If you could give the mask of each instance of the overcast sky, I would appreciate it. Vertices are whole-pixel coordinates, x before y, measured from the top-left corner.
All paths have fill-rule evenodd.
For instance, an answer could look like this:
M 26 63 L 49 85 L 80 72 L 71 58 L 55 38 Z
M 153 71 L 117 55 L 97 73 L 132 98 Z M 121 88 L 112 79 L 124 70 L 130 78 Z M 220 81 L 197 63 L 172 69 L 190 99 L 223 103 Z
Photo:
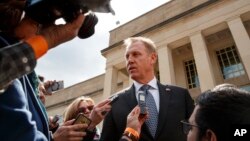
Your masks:
M 83 39 L 76 38 L 73 40 L 63 44 L 54 49 L 48 51 L 38 62 L 36 69 L 35 69 L 37 73 L 45 77 L 45 80 L 64 80 L 64 86 L 67 87 L 86 80 L 106 72 L 105 71 L 105 66 L 106 60 L 101 54 L 101 50 L 108 47 L 109 37 L 109 31 L 149 11 L 167 2 L 169 0 L 111 0 L 111 5 L 116 13 L 115 17 L 108 13 L 97 13 L 99 21 L 95 28 L 95 34 L 89 38 Z M 116 25 L 116 20 L 120 20 L 120 24 Z

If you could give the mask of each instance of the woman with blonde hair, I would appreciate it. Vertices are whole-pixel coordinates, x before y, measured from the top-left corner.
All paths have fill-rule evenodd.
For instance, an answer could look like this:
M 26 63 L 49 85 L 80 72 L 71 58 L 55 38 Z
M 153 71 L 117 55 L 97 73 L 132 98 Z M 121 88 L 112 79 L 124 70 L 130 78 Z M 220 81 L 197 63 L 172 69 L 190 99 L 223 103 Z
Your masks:
M 81 96 L 76 99 L 66 108 L 63 116 L 64 116 L 63 120 L 65 122 L 76 118 L 79 113 L 81 113 L 85 116 L 89 118 L 91 121 L 90 125 L 88 127 L 85 131 L 87 134 L 84 138 L 83 141 L 88 141 L 93 139 L 93 141 L 95 141 L 99 140 L 100 134 L 98 128 L 95 126 L 97 125 L 103 120 L 106 115 L 106 113 L 110 111 L 111 107 L 110 102 L 110 100 L 106 100 L 96 105 L 95 106 L 94 100 L 89 97 Z
M 64 122 L 65 122 L 72 119 L 76 118 L 77 116 L 80 112 L 84 114 L 85 116 L 89 117 L 90 114 L 93 109 L 95 103 L 94 103 L 93 99 L 92 99 L 89 97 L 82 96 L 80 97 L 79 97 L 72 102 L 65 110 L 64 115 L 64 120 L 63 118 Z

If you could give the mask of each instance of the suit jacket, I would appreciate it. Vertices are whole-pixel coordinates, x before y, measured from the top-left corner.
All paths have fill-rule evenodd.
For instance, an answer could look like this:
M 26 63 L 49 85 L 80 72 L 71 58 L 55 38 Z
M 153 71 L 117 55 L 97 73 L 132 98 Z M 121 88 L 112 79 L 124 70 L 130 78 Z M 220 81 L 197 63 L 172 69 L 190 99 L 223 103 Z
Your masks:
M 155 138 L 152 137 L 146 124 L 143 124 L 141 131 L 140 137 L 140 141 L 186 141 L 186 135 L 182 131 L 182 127 L 180 121 L 184 119 L 188 119 L 192 112 L 194 107 L 193 101 L 189 93 L 186 89 L 175 86 L 167 85 L 163 85 L 158 83 L 160 103 L 160 106 L 158 120 L 158 125 L 156 133 Z M 104 121 L 101 136 L 101 141 L 118 141 L 121 137 L 126 127 L 127 116 L 130 112 L 138 103 L 135 94 L 135 88 L 133 85 L 131 88 L 119 94 L 119 97 L 117 101 L 113 103 L 111 111 L 109 112 Z

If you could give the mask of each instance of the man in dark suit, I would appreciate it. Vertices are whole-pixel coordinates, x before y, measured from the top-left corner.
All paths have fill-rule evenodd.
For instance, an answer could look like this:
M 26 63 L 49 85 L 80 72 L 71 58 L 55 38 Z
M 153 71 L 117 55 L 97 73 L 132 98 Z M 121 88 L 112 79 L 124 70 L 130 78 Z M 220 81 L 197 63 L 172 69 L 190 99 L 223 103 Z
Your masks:
M 143 124 L 141 131 L 140 137 L 140 141 L 184 141 L 186 140 L 186 136 L 182 132 L 180 121 L 184 119 L 188 119 L 192 112 L 194 107 L 194 103 L 187 90 L 176 86 L 166 85 L 160 84 L 156 79 L 154 72 L 154 66 L 157 61 L 157 55 L 154 43 L 150 39 L 141 37 L 128 38 L 125 42 L 127 47 L 125 57 L 126 55 L 126 64 L 127 70 L 131 77 L 134 81 L 130 89 L 124 91 L 119 93 L 119 97 L 117 101 L 113 103 L 111 111 L 107 115 L 104 121 L 103 126 L 101 137 L 101 141 L 118 141 L 122 135 L 124 130 L 126 126 L 126 118 L 129 113 L 138 103 L 138 92 L 142 90 L 142 88 L 145 85 L 149 86 L 148 93 L 152 97 L 156 113 L 156 118 L 157 122 L 154 124 L 157 128 L 154 134 L 151 130 L 152 128 L 149 122 L 155 115 L 153 112 L 150 112 L 150 107 L 147 105 L 149 113 L 149 121 Z

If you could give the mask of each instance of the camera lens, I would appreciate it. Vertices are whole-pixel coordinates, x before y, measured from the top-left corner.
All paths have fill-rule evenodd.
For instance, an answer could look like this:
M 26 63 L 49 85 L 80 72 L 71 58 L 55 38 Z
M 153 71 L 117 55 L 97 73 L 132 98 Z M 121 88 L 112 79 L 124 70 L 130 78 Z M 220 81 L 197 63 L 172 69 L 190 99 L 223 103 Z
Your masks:
M 86 16 L 84 22 L 81 27 L 78 33 L 78 37 L 82 39 L 88 38 L 88 37 L 92 36 L 95 32 L 95 26 L 98 22 L 98 18 L 97 17 L 94 13 L 90 12 L 92 13 L 88 13 L 90 14 Z

